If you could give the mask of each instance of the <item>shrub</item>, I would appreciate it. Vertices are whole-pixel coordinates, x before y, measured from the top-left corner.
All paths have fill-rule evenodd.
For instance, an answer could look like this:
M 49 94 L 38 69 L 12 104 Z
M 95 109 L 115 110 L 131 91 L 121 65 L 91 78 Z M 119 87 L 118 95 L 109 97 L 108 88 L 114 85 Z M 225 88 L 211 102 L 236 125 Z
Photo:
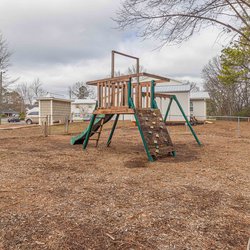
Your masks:
M 250 107 L 247 107 L 243 109 L 235 115 L 238 115 L 236 116 L 246 117 L 250 117 Z
M 22 111 L 19 115 L 20 120 L 24 120 L 25 118 L 25 113 L 23 112 Z

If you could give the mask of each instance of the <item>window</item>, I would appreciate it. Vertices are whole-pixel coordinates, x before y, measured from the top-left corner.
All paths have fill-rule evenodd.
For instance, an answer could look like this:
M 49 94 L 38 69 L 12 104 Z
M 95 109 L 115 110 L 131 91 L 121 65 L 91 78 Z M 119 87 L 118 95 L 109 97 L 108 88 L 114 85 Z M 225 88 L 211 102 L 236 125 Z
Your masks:
M 80 113 L 74 113 L 74 117 L 80 117 Z
M 31 112 L 29 113 L 27 114 L 29 115 L 39 115 L 39 112 Z
M 193 103 L 194 102 L 190 101 L 190 112 L 193 112 Z

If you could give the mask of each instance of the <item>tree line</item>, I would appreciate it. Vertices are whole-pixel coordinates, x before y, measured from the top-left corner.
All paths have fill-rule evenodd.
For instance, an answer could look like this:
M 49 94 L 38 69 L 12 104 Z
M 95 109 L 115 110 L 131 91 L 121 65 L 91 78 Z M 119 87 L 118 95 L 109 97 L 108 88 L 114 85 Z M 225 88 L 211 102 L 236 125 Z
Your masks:
M 205 66 L 202 72 L 202 77 L 203 75 L 205 89 L 209 92 L 211 98 L 208 104 L 208 110 L 210 115 L 231 115 L 250 116 L 250 44 L 245 37 L 250 35 L 249 29 L 244 29 L 244 31 L 245 36 L 240 36 L 238 39 L 229 46 L 222 50 L 221 55 L 214 58 Z

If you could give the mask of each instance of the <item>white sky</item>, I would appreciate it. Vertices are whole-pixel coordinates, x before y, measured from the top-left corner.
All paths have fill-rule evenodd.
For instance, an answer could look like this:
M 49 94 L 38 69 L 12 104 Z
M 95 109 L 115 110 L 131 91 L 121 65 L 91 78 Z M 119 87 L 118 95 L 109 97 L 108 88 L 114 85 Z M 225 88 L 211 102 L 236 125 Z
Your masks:
M 155 50 L 159 42 L 150 40 L 144 41 L 134 35 L 133 31 L 119 31 L 114 28 L 116 24 L 111 20 L 119 6 L 119 0 L 94 0 L 90 1 L 78 0 L 0 0 L 0 30 L 8 41 L 10 50 L 14 52 L 11 61 L 12 65 L 8 72 L 13 78 L 20 77 L 19 83 L 24 82 L 31 82 L 36 78 L 40 78 L 46 90 L 59 94 L 67 93 L 68 86 L 77 81 L 83 81 L 92 80 L 108 76 L 110 72 L 110 54 L 112 49 L 117 50 L 140 57 L 141 63 L 148 72 L 183 80 L 189 80 L 201 83 L 201 71 L 205 64 L 214 56 L 218 54 L 222 48 L 223 41 L 216 42 L 218 32 L 212 29 L 204 30 L 180 46 L 167 46 L 159 50 Z M 117 60 L 117 70 L 126 71 L 133 61 L 126 60 Z

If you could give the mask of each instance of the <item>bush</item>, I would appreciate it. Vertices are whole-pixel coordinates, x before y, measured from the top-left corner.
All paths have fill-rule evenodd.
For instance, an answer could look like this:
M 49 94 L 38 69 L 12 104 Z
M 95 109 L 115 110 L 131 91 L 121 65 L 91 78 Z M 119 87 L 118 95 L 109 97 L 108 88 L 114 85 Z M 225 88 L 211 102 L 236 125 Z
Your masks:
M 25 118 L 25 113 L 23 112 L 22 111 L 19 115 L 20 120 L 24 120 Z
M 236 116 L 246 117 L 250 117 L 250 107 L 249 107 L 242 109 L 240 112 L 236 113 Z

